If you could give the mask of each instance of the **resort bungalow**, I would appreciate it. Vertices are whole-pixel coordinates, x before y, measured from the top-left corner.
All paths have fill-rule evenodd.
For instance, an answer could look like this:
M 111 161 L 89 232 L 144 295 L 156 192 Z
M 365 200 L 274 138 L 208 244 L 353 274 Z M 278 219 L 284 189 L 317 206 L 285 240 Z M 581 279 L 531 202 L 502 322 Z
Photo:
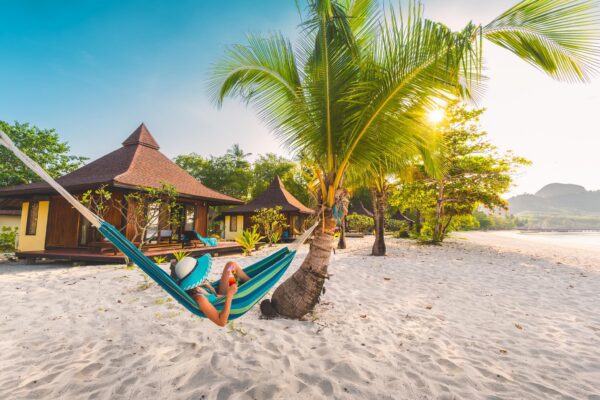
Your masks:
M 225 239 L 232 240 L 244 230 L 252 227 L 251 217 L 259 210 L 263 208 L 270 208 L 281 207 L 281 211 L 286 217 L 288 228 L 285 229 L 282 236 L 285 239 L 290 239 L 301 233 L 304 229 L 304 222 L 307 216 L 313 215 L 314 211 L 304 205 L 290 193 L 286 189 L 280 178 L 277 176 L 267 189 L 255 199 L 244 205 L 227 210 L 223 213 L 225 217 Z
M 158 144 L 143 123 L 122 143 L 122 147 L 58 179 L 59 183 L 74 195 L 80 195 L 91 189 L 104 187 L 112 193 L 114 207 L 109 208 L 104 216 L 105 220 L 121 230 L 132 241 L 135 229 L 129 217 L 134 204 L 132 199 L 126 204 L 125 197 L 128 193 L 139 192 L 145 188 L 160 188 L 164 184 L 172 185 L 177 192 L 177 202 L 183 210 L 182 220 L 171 229 L 161 221 L 160 226 L 149 226 L 146 233 L 149 245 L 144 249 L 151 255 L 170 254 L 164 250 L 181 248 L 184 240 L 189 241 L 182 232 L 193 231 L 207 237 L 207 215 L 209 206 L 240 205 L 242 201 L 206 187 L 160 152 Z M 33 183 L 0 189 L 0 201 L 14 204 L 17 200 L 22 206 L 20 225 L 20 236 L 17 255 L 22 258 L 63 258 L 78 260 L 111 261 L 109 255 L 116 256 L 116 251 L 67 202 L 45 183 Z M 145 204 L 146 212 L 156 212 L 152 204 Z M 122 255 L 113 261 L 123 261 Z

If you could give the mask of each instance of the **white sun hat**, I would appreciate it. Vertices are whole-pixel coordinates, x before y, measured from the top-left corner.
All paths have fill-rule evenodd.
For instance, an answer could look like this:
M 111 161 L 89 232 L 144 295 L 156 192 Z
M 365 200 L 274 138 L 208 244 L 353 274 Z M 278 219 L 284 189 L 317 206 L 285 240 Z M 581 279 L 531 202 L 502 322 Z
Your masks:
M 175 267 L 175 274 L 178 280 L 178 283 L 182 289 L 187 291 L 200 285 L 205 280 L 209 273 L 212 265 L 212 258 L 209 253 L 197 259 L 190 257 L 185 257 L 178 262 Z

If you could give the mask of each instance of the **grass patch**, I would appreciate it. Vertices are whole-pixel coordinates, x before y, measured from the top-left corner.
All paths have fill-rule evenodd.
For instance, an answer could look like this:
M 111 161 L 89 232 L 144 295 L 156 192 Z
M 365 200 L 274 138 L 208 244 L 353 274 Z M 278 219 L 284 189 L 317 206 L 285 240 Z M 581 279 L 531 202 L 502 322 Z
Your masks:
M 167 313 L 162 313 L 158 312 L 154 314 L 155 318 L 160 321 L 164 320 L 165 319 L 169 319 L 174 318 L 182 314 L 179 312 L 172 311 Z
M 147 275 L 143 274 L 143 276 L 144 282 L 140 283 L 137 288 L 140 291 L 144 291 L 154 286 L 155 284 L 149 279 Z
M 236 326 L 234 321 L 230 321 L 227 326 L 228 328 L 228 333 L 237 333 L 241 335 L 242 336 L 246 336 L 248 333 L 246 329 L 240 326 Z

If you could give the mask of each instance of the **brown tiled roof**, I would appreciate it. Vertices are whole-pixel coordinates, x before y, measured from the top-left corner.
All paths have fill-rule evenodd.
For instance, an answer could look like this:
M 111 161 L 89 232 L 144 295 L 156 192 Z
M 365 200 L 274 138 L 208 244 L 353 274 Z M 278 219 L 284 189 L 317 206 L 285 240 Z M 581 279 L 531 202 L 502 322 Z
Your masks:
M 371 211 L 367 210 L 362 202 L 363 201 L 352 201 L 349 206 L 348 211 L 348 215 L 352 214 L 365 215 L 363 216 L 373 217 L 374 215 Z
M 21 210 L 10 210 L 0 209 L 0 216 L 20 216 L 21 214 Z
M 143 123 L 123 143 L 122 147 L 56 180 L 66 188 L 73 190 L 90 188 L 105 184 L 113 186 L 129 188 L 149 187 L 158 188 L 164 183 L 173 184 L 180 195 L 206 200 L 213 204 L 232 205 L 243 204 L 241 200 L 218 192 L 205 186 L 159 151 L 159 146 Z M 52 193 L 52 189 L 44 181 L 30 184 L 14 186 L 0 189 L 0 196 L 8 196 Z
M 311 214 L 315 212 L 304 205 L 290 193 L 285 188 L 280 178 L 277 176 L 267 189 L 255 199 L 249 202 L 248 204 L 233 208 L 225 211 L 224 214 L 232 214 L 251 213 L 263 208 L 273 208 L 277 206 L 281 207 L 283 212 L 295 212 L 303 214 Z

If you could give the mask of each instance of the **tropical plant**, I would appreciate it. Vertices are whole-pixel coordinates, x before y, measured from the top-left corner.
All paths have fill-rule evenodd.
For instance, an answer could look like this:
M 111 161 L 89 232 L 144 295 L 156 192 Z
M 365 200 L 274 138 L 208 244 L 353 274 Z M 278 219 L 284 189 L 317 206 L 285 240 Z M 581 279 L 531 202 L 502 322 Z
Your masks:
M 168 260 L 167 257 L 163 256 L 156 256 L 152 258 L 156 264 L 163 264 L 167 263 Z
M 271 236 L 271 242 L 272 244 L 276 244 L 279 243 L 282 237 L 282 232 L 280 229 L 279 231 L 275 231 Z
M 251 229 L 247 229 L 240 233 L 234 240 L 241 246 L 243 250 L 245 255 L 250 255 L 256 248 L 256 246 L 265 238 L 259 234 L 258 230 L 258 226 L 254 225 Z
M 407 13 L 400 17 L 394 12 L 381 14 L 376 0 L 308 0 L 300 44 L 296 49 L 282 34 L 248 35 L 246 44 L 229 47 L 223 59 L 215 65 L 210 87 L 217 105 L 221 106 L 225 97 L 237 97 L 248 103 L 292 152 L 301 154 L 313 164 L 318 182 L 317 205 L 321 215 L 321 226 L 317 229 L 308 254 L 299 270 L 275 291 L 271 302 L 279 313 L 291 317 L 300 317 L 312 310 L 319 299 L 327 274 L 336 223 L 332 210 L 337 203 L 347 170 L 364 168 L 380 154 L 394 154 L 400 145 L 403 151 L 419 148 L 423 141 L 415 126 L 420 124 L 422 113 L 438 104 L 440 98 L 459 97 L 470 98 L 478 93 L 482 62 L 483 38 L 504 47 L 555 78 L 570 81 L 586 81 L 598 66 L 598 40 L 596 0 L 524 0 L 486 25 L 469 24 L 456 33 L 444 25 L 423 18 L 421 5 L 411 2 Z
M 2 226 L 0 229 L 0 252 L 12 253 L 16 250 L 15 246 L 17 238 L 18 232 L 18 228 L 14 227 Z
M 190 252 L 182 251 L 176 251 L 172 253 L 173 257 L 175 257 L 176 261 L 180 261 L 184 258 L 190 256 L 191 253 Z
M 273 208 L 262 208 L 256 211 L 250 220 L 258 227 L 261 233 L 268 241 L 270 247 L 281 238 L 281 231 L 288 227 L 286 216 L 281 212 L 282 206 L 277 206 Z

